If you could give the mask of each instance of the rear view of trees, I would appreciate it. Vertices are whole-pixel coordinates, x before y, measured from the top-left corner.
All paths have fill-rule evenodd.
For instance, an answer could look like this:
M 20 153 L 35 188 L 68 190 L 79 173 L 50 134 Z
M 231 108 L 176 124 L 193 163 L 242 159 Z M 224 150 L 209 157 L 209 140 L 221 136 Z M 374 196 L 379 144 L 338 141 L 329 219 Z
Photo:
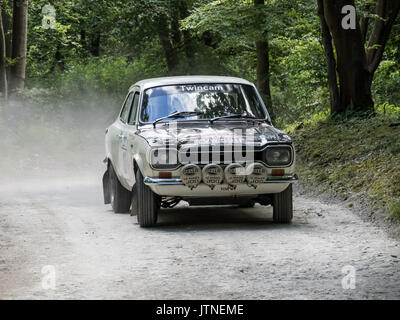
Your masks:
M 24 88 L 27 52 L 27 32 L 28 10 L 28 0 L 15 0 L 11 1 L 2 1 L 0 9 L 0 90 L 3 98 L 7 99 L 8 95 L 8 91 L 13 92 Z M 10 23 L 9 11 L 12 10 L 12 27 Z

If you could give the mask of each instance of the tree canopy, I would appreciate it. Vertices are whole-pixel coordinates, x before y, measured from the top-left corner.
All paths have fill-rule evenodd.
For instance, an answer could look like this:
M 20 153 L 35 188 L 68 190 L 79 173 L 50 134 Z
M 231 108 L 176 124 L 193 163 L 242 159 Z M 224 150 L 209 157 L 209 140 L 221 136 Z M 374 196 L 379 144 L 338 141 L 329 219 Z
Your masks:
M 210 74 L 239 76 L 256 83 L 276 122 L 286 124 L 306 118 L 318 112 L 331 110 L 334 114 L 360 110 L 372 112 L 381 104 L 399 106 L 400 63 L 399 2 L 378 0 L 339 1 L 313 0 L 153 0 L 143 1 L 127 0 L 65 0 L 61 1 L 43 0 L 1 0 L 0 47 L 0 88 L 4 99 L 7 92 L 19 92 L 28 95 L 40 88 L 49 94 L 66 97 L 73 93 L 108 94 L 119 98 L 134 81 L 150 77 L 185 74 Z M 357 11 L 355 31 L 342 29 L 341 21 L 345 16 L 341 9 L 347 5 L 354 6 Z M 26 40 L 24 40 L 24 4 L 27 8 Z M 11 79 L 22 79 L 17 84 Z M 26 41 L 26 54 L 22 49 Z

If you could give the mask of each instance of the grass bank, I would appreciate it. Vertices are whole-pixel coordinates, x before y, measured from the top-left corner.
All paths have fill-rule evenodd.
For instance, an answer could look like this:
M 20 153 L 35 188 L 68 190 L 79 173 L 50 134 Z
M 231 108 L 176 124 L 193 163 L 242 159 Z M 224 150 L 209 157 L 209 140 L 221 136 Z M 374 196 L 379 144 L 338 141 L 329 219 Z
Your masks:
M 371 209 L 372 214 L 378 210 L 382 210 L 390 219 L 400 224 L 400 126 L 389 126 L 400 114 L 396 107 L 391 116 L 386 113 L 370 119 L 362 119 L 358 118 L 335 120 L 329 118 L 327 114 L 320 114 L 305 122 L 295 124 L 286 130 L 293 136 L 298 158 L 297 168 L 302 186 L 307 190 L 312 192 L 346 200 L 347 205 L 351 207 L 361 202 L 366 203 Z M 383 110 L 379 110 L 378 115 Z

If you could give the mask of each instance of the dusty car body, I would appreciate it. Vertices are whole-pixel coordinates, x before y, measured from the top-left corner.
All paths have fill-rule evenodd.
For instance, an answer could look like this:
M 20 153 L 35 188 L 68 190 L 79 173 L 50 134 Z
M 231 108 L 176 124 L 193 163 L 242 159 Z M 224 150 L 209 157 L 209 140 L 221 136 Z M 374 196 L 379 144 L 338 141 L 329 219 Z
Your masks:
M 131 87 L 117 119 L 106 131 L 105 144 L 107 169 L 103 177 L 104 202 L 112 205 L 114 212 L 131 212 L 138 215 L 138 222 L 143 228 L 156 224 L 158 209 L 174 206 L 182 200 L 194 205 L 236 204 L 243 207 L 251 207 L 257 202 L 263 205 L 273 205 L 275 222 L 288 223 L 292 220 L 292 183 L 298 179 L 295 173 L 295 152 L 290 136 L 273 127 L 267 110 L 255 86 L 244 79 L 229 77 L 203 76 L 187 76 L 149 79 L 138 82 Z

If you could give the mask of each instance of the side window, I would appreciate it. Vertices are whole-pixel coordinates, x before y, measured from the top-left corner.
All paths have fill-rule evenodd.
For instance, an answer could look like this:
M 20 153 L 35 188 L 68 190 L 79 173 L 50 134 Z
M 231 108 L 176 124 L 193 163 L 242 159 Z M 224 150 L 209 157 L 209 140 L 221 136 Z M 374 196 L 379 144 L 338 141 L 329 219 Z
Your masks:
M 134 125 L 136 122 L 137 115 L 137 111 L 139 103 L 139 94 L 137 91 L 134 95 L 133 101 L 133 105 L 131 111 L 129 119 L 129 125 Z
M 121 121 L 125 123 L 127 122 L 130 110 L 132 103 L 133 97 L 133 93 L 130 93 L 128 97 L 125 102 L 124 106 L 122 109 L 120 116 Z

